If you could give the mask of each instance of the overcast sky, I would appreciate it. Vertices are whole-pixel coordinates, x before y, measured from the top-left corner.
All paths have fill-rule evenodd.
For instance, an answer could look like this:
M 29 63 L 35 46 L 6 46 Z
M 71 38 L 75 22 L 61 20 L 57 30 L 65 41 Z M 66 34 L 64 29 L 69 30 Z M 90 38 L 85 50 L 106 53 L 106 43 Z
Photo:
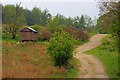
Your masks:
M 43 10 L 47 8 L 53 16 L 57 14 L 58 13 L 59 13 L 67 17 L 71 16 L 69 17 L 81 16 L 82 13 L 84 15 L 85 14 L 89 16 L 93 19 L 96 17 L 98 17 L 99 10 L 97 6 L 97 1 L 95 0 L 33 0 L 35 1 L 29 0 L 2 0 L 2 3 L 3 5 L 8 4 L 15 4 L 19 2 L 21 2 L 21 6 L 23 6 L 23 7 L 31 10 L 32 8 L 36 6 L 37 7 Z

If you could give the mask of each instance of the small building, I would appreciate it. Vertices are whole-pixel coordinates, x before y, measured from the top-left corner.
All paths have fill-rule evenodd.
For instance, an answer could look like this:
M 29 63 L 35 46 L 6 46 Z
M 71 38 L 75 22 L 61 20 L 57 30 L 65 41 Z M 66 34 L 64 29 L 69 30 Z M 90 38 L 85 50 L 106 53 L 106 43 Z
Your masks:
M 37 39 L 37 33 L 39 33 L 35 30 L 29 27 L 27 27 L 21 30 L 20 31 L 20 41 L 24 42 L 25 41 L 36 41 Z

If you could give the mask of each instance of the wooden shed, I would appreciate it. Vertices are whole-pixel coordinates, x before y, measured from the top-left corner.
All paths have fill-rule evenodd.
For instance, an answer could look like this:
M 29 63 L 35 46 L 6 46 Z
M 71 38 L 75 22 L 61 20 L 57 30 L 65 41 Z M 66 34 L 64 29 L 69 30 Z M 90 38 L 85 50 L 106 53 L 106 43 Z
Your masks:
M 37 33 L 39 33 L 35 30 L 29 27 L 27 27 L 21 30 L 20 31 L 20 41 L 24 42 L 25 41 L 36 41 L 37 39 Z

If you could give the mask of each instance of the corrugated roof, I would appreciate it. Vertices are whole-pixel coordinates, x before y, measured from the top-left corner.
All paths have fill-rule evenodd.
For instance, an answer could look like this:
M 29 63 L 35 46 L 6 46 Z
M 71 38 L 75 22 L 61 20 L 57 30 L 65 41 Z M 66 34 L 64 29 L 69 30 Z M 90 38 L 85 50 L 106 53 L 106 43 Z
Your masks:
M 27 27 L 29 29 L 35 32 L 39 32 L 33 29 L 33 28 Z
M 25 27 L 25 28 L 20 31 L 22 31 L 27 28 L 28 29 L 34 32 L 39 32 L 30 27 Z

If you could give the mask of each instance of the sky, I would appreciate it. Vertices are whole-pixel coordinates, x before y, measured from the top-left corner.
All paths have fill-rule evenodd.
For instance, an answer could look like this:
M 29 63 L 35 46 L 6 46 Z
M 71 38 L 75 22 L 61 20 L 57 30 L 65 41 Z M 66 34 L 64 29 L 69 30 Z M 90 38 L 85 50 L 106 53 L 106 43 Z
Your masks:
M 33 0 L 35 1 L 29 0 L 2 0 L 2 4 L 4 5 L 9 4 L 15 4 L 21 2 L 21 6 L 23 6 L 23 8 L 26 8 L 31 10 L 33 7 L 37 7 L 41 9 L 42 10 L 46 9 L 47 8 L 54 17 L 57 13 L 58 13 L 63 15 L 67 17 L 73 17 L 78 16 L 85 15 L 85 14 L 89 16 L 93 19 L 96 19 L 94 18 L 98 17 L 99 11 L 97 4 L 97 1 L 95 0 Z

